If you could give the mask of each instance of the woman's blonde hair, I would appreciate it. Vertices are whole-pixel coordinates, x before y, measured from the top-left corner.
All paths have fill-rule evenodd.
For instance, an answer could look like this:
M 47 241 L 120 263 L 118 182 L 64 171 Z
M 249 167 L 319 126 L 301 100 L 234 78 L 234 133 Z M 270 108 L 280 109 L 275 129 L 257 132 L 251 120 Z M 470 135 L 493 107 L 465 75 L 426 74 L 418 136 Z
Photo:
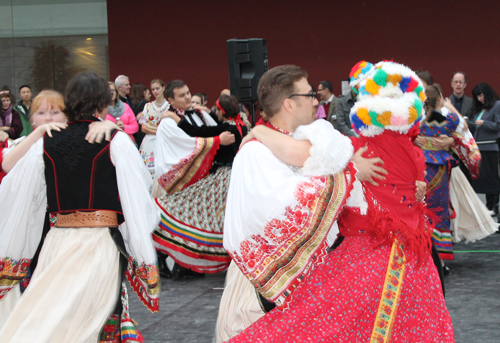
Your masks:
M 33 99 L 32 104 L 30 110 L 30 119 L 31 121 L 32 114 L 36 112 L 41 107 L 43 102 L 46 101 L 48 108 L 54 108 L 58 107 L 61 111 L 65 111 L 64 99 L 61 93 L 53 90 L 43 90 Z

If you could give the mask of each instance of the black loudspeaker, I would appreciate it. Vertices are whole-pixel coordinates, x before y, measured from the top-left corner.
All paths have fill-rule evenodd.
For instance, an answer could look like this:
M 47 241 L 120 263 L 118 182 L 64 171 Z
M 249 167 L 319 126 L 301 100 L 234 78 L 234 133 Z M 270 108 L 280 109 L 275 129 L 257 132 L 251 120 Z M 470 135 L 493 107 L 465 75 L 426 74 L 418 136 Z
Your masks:
M 230 86 L 231 94 L 237 97 L 240 102 L 258 101 L 257 88 L 260 78 L 268 69 L 267 41 L 265 39 L 253 38 L 247 39 L 233 39 L 227 40 L 228 54 Z

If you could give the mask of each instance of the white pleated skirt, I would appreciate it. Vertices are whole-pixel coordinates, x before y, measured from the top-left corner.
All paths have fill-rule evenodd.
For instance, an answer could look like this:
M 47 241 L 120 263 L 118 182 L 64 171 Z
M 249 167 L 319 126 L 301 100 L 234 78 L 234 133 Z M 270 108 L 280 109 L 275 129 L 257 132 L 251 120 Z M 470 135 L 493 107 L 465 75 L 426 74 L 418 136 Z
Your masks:
M 477 195 L 460 168 L 452 168 L 450 179 L 450 201 L 456 213 L 456 218 L 451 220 L 451 225 L 454 243 L 463 240 L 467 243 L 482 239 L 496 232 L 498 228 L 498 224 L 492 218 L 487 208 Z
M 20 285 L 18 284 L 10 290 L 4 298 L 0 300 L 0 329 L 1 329 L 9 316 L 17 304 L 21 296 Z
M 119 265 L 119 252 L 109 233 L 109 228 L 86 228 L 70 229 L 52 228 L 47 235 L 39 257 L 39 262 L 29 285 L 14 309 L 11 313 L 0 332 L 0 343 L 58 343 L 97 342 L 99 333 L 108 317 L 114 309 L 119 295 L 120 280 Z
M 226 277 L 226 282 L 224 291 L 221 299 L 216 327 L 215 340 L 216 343 L 224 342 L 236 336 L 242 331 L 251 325 L 265 315 L 259 303 L 255 288 L 239 269 L 233 260 L 229 266 Z

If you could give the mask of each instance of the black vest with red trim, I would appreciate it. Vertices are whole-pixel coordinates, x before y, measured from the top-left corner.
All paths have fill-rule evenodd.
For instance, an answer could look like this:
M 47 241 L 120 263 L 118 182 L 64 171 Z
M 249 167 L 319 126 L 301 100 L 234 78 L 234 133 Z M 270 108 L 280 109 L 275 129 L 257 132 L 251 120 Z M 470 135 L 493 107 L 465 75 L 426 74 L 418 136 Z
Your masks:
M 44 150 L 45 176 L 47 187 L 47 194 L 49 213 L 66 213 L 76 211 L 112 210 L 118 213 L 118 223 L 124 222 L 119 196 L 115 168 L 111 161 L 110 154 L 110 142 L 106 141 L 99 143 L 90 144 L 85 139 L 89 126 L 94 120 L 82 120 L 69 123 L 67 128 L 58 132 L 52 131 L 53 138 L 44 135 Z M 112 137 L 116 134 L 114 130 Z

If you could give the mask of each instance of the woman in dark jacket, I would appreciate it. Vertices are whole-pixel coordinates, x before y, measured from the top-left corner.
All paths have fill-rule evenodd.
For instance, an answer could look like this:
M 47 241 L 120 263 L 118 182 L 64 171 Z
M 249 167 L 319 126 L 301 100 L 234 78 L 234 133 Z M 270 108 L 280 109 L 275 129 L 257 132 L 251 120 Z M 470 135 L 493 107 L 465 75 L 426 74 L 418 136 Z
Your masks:
M 18 112 L 13 109 L 14 98 L 8 89 L 0 92 L 0 97 L 2 104 L 0 114 L 0 129 L 8 134 L 10 139 L 15 139 L 19 138 L 21 133 L 23 129 L 21 118 Z
M 151 95 L 150 91 L 143 84 L 139 83 L 135 83 L 132 88 L 132 94 L 131 107 L 136 117 L 137 121 L 138 121 L 143 111 L 146 104 L 150 101 Z M 134 135 L 135 140 L 139 148 L 145 135 L 142 131 L 142 124 L 139 124 L 139 130 Z
M 500 103 L 499 98 L 495 91 L 487 83 L 481 83 L 473 88 L 474 111 L 475 115 L 468 123 L 476 141 L 482 156 L 479 179 L 472 180 L 472 185 L 476 193 L 486 194 L 487 205 L 488 209 L 493 211 L 497 216 L 499 212 L 499 207 L 500 181 L 498 165 L 499 161 L 499 148 L 497 140 L 500 136 Z

